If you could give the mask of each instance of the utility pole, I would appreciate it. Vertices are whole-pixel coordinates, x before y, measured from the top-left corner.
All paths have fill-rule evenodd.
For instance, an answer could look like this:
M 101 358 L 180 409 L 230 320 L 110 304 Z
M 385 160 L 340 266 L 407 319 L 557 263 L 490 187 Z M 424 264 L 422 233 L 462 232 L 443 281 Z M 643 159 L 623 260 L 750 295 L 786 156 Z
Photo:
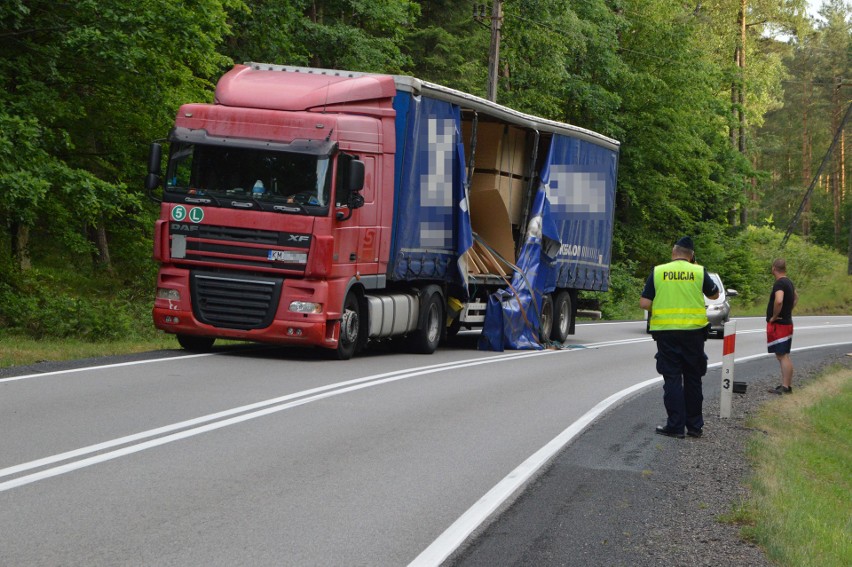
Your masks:
M 503 0 L 493 0 L 490 21 L 491 38 L 488 63 L 488 74 L 487 99 L 493 102 L 497 101 L 497 93 L 499 74 L 499 53 L 501 38 L 501 33 L 503 14 L 502 8 Z M 486 10 L 487 6 L 484 4 L 474 4 L 473 9 L 473 19 L 478 23 L 483 23 L 486 18 Z
M 493 102 L 497 102 L 497 92 L 499 72 L 499 60 L 500 38 L 502 23 L 502 0 L 493 0 L 491 22 L 491 43 L 489 52 L 488 83 L 487 99 Z

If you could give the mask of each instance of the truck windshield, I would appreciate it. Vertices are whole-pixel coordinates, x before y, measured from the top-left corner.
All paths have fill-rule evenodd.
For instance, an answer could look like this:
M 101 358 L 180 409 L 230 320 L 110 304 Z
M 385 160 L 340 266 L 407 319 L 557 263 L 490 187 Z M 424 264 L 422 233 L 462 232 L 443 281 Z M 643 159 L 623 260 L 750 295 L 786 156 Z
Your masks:
M 176 196 L 208 197 L 222 206 L 245 206 L 236 203 L 252 202 L 258 208 L 279 212 L 318 215 L 327 215 L 330 196 L 331 174 L 329 157 L 297 153 L 177 142 L 172 144 L 166 180 L 166 193 Z

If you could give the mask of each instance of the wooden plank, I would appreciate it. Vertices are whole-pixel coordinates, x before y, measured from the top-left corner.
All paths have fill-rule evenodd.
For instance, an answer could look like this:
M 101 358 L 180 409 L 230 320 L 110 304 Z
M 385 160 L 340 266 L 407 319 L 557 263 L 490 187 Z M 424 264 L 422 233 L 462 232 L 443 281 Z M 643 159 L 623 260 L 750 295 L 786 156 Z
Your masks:
M 486 269 L 481 259 L 477 253 L 471 247 L 466 253 L 468 260 L 468 268 L 470 273 L 476 274 L 480 274 L 487 273 Z
M 477 242 L 479 246 L 479 253 L 484 256 L 485 259 L 490 268 L 490 273 L 506 275 L 511 275 L 512 271 L 511 267 L 510 267 L 496 257 L 489 249 Z

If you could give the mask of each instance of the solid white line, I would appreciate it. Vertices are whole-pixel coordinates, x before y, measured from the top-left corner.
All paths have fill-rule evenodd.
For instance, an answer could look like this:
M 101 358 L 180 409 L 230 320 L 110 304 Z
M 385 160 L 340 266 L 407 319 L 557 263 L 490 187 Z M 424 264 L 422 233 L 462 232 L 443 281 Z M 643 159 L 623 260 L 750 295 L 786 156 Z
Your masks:
M 591 423 L 609 409 L 629 396 L 662 381 L 662 376 L 658 376 L 615 393 L 598 404 L 513 470 L 466 511 L 435 540 L 410 563 L 408 567 L 434 567 L 440 565 L 452 553 L 508 499 L 522 487 L 527 481 Z M 793 352 L 838 346 L 851 345 L 848 341 L 793 349 Z M 736 360 L 742 362 L 749 360 L 774 356 L 769 352 L 744 357 Z M 721 366 L 722 362 L 708 364 L 708 369 Z
M 165 358 L 149 359 L 112 364 L 91 366 L 47 372 L 12 377 L 4 378 L 0 378 L 0 383 L 16 381 L 70 373 L 74 373 L 94 370 L 109 369 L 143 364 L 163 362 L 171 362 L 175 360 L 196 358 L 201 357 L 214 356 L 221 353 L 198 353 Z

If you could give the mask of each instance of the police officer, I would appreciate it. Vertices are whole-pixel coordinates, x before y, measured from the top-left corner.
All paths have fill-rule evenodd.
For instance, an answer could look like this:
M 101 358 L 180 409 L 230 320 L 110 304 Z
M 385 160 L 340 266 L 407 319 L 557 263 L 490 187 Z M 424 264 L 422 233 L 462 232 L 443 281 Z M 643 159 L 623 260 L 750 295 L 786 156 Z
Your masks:
M 701 437 L 703 425 L 702 405 L 703 401 L 702 380 L 707 368 L 707 357 L 703 349 L 709 328 L 704 298 L 717 299 L 719 290 L 704 268 L 695 263 L 694 245 L 691 237 L 683 237 L 673 246 L 670 263 L 656 266 L 647 280 L 641 295 L 640 307 L 650 313 L 649 327 L 657 346 L 656 369 L 664 378 L 664 403 L 668 416 L 666 424 L 655 428 L 657 434 L 684 439 L 684 428 L 690 437 Z

